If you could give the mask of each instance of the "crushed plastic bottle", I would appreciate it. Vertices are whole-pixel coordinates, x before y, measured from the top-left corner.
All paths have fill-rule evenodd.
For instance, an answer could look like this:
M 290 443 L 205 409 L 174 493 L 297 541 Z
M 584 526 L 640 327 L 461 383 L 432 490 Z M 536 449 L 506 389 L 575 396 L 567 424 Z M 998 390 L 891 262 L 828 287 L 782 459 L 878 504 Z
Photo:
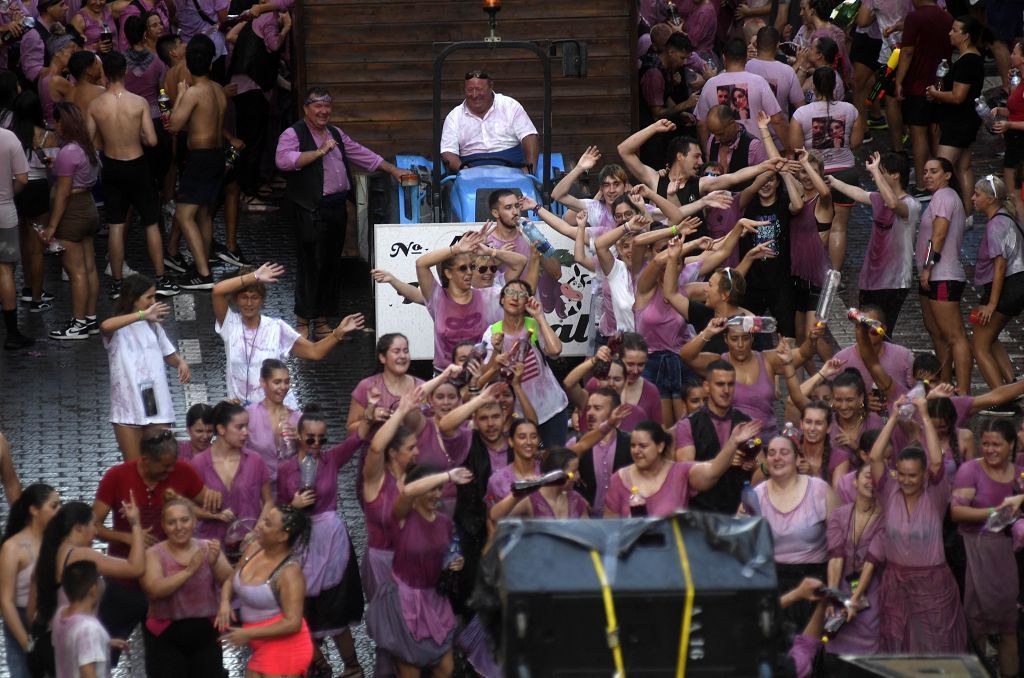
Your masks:
M 738 328 L 747 333 L 774 333 L 777 328 L 777 323 L 775 317 L 765 316 L 737 315 L 728 319 L 726 323 L 727 327 L 733 327 Z

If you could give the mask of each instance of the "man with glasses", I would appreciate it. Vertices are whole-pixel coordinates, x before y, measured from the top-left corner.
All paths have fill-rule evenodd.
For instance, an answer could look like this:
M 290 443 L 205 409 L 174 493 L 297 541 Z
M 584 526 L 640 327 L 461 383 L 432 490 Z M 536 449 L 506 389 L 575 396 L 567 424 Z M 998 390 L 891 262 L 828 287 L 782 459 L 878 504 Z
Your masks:
M 465 74 L 465 100 L 448 114 L 443 126 L 440 150 L 443 161 L 451 172 L 458 172 L 464 165 L 482 157 L 497 157 L 513 165 L 524 165 L 531 173 L 536 166 L 540 147 L 538 132 L 521 104 L 513 98 L 494 92 L 492 79 L 485 71 L 473 70 Z
M 762 141 L 754 137 L 738 122 L 735 112 L 728 105 L 717 105 L 709 111 L 705 124 L 709 134 L 705 147 L 705 157 L 709 163 L 717 163 L 727 173 L 737 172 L 746 167 L 758 165 L 766 159 L 767 155 Z M 732 190 L 740 190 L 750 183 L 746 181 Z

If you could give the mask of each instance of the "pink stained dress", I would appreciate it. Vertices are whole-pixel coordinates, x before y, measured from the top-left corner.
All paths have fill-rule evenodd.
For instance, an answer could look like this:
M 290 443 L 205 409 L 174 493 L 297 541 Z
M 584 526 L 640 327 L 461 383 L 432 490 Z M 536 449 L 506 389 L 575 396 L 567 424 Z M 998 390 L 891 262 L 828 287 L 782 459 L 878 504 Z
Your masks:
M 660 488 L 652 495 L 645 497 L 647 517 L 665 517 L 673 514 L 678 510 L 687 508 L 691 497 L 697 493 L 689 485 L 689 472 L 696 462 L 667 462 L 671 465 Z M 612 476 L 604 508 L 626 519 L 630 516 L 629 497 L 631 496 L 633 481 L 630 473 L 635 467 L 631 466 L 620 470 Z
M 562 519 L 555 515 L 553 507 L 539 491 L 529 495 L 529 500 L 532 511 L 532 517 L 536 519 Z M 590 508 L 585 499 L 575 490 L 567 491 L 568 506 L 567 519 L 576 519 L 589 516 Z
M 976 634 L 1004 634 L 1016 632 L 1018 615 L 1017 602 L 1019 584 L 1012 537 L 1005 532 L 995 533 L 984 531 L 981 523 L 959 523 L 959 532 L 963 536 L 967 559 L 964 598 L 964 610 L 971 629 Z M 956 473 L 954 489 L 975 489 L 975 496 L 970 502 L 953 495 L 952 502 L 954 506 L 968 506 L 976 508 L 990 508 L 999 506 L 1004 499 L 1020 492 L 1019 484 L 1016 480 L 1006 483 L 996 482 L 986 472 L 979 458 L 964 463 Z M 1019 477 L 1021 469 L 1016 467 L 1015 478 Z
M 489 326 L 502 319 L 503 313 L 499 304 L 498 295 L 501 289 L 474 289 L 469 303 L 464 305 L 454 302 L 443 287 L 436 280 L 432 293 L 426 300 L 426 307 L 434 323 L 434 352 L 433 365 L 436 370 L 444 370 L 451 362 L 451 354 L 455 346 L 463 341 L 478 342 Z
M 657 386 L 641 377 L 643 384 L 640 398 L 636 404 L 632 404 L 632 409 L 619 426 L 620 430 L 631 432 L 639 423 L 646 420 L 653 421 L 661 426 L 662 422 L 661 401 Z
M 769 525 L 773 536 L 776 563 L 791 564 L 824 563 L 828 558 L 826 533 L 827 529 L 827 503 L 829 484 L 818 478 L 808 477 L 804 495 L 796 507 L 787 512 L 778 511 L 771 501 L 768 491 L 769 483 L 762 483 L 754 488 L 762 515 Z
M 835 438 L 843 432 L 840 426 L 834 417 L 828 432 L 831 443 L 832 451 L 832 461 L 830 461 L 829 481 L 831 482 L 832 474 L 837 466 L 843 461 L 855 458 L 859 450 L 849 446 L 837 443 Z M 874 429 L 881 429 L 885 424 L 878 415 L 872 412 L 867 414 L 860 429 L 861 433 Z
M 371 601 L 379 588 L 390 576 L 394 552 L 391 528 L 393 506 L 400 494 L 396 479 L 391 475 L 390 471 L 385 470 L 384 477 L 380 491 L 372 502 L 362 504 L 367 534 L 367 552 L 360 571 L 366 600 Z
M 737 379 L 735 386 L 733 406 L 751 418 L 762 422 L 761 438 L 765 441 L 769 439 L 777 432 L 778 428 L 773 408 L 775 393 L 773 382 L 762 353 L 754 350 L 752 354 L 758 364 L 759 370 L 757 378 L 753 384 L 743 384 Z M 724 353 L 720 356 L 728 361 L 729 353 Z
M 153 635 L 159 635 L 174 621 L 185 619 L 213 618 L 217 614 L 219 603 L 220 588 L 214 577 L 213 570 L 208 559 L 204 558 L 202 565 L 183 585 L 167 598 L 149 600 L 146 626 Z M 166 542 L 161 542 L 152 547 L 159 557 L 164 578 L 170 578 L 187 568 L 177 562 L 167 548 Z M 205 549 L 206 545 L 200 544 L 200 549 Z
M 472 430 L 469 421 L 463 423 L 452 436 L 446 437 L 441 434 L 437 424 L 437 420 L 432 417 L 426 420 L 424 427 L 417 438 L 418 454 L 415 462 L 432 466 L 442 471 L 449 471 L 462 465 L 467 458 L 472 440 Z M 447 483 L 442 489 L 443 512 L 451 519 L 454 515 L 456 487 L 453 483 Z
M 838 588 L 849 595 L 853 592 L 850 580 L 859 578 L 872 543 L 882 538 L 884 520 L 880 511 L 864 529 L 855 543 L 853 533 L 856 504 L 850 503 L 834 509 L 829 518 L 827 530 L 829 557 L 845 559 Z M 851 623 L 844 625 L 837 635 L 830 640 L 826 647 L 827 651 L 836 654 L 877 654 L 879 650 L 879 604 L 881 573 L 875 570 L 864 596 L 870 606 L 859 612 Z
M 206 486 L 222 495 L 222 508 L 230 508 L 237 519 L 258 519 L 262 509 L 261 487 L 270 480 L 269 472 L 261 458 L 254 453 L 242 450 L 238 467 L 229 487 L 225 486 L 223 481 L 213 467 L 212 450 L 208 450 L 193 458 L 191 463 Z M 224 541 L 230 524 L 217 520 L 199 520 L 196 529 L 196 536 L 205 539 L 216 539 Z
M 277 482 L 279 460 L 278 453 L 278 436 L 271 424 L 270 416 L 263 401 L 249 405 L 246 409 L 249 414 L 248 430 L 249 435 L 245 445 L 245 449 L 257 454 L 265 463 L 270 474 L 271 482 Z M 296 429 L 303 412 L 296 410 L 291 410 L 287 420 Z
M 943 545 L 943 519 L 950 497 L 950 483 L 941 470 L 935 475 L 928 473 L 923 492 L 918 498 L 912 512 L 908 512 L 906 500 L 893 471 L 875 480 L 876 494 L 885 514 L 884 538 L 876 542 L 878 549 L 870 549 L 869 558 L 877 565 L 884 564 L 880 608 L 882 651 L 892 653 L 960 654 L 967 649 L 967 630 L 957 584 L 945 560 Z

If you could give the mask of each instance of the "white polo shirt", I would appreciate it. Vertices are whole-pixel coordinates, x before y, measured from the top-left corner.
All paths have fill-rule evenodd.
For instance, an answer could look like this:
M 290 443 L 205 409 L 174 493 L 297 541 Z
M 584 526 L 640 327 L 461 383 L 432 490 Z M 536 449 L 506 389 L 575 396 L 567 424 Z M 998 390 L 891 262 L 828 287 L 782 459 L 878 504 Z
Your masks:
M 495 93 L 492 107 L 481 117 L 471 112 L 466 105 L 465 101 L 450 112 L 446 118 L 443 127 L 440 151 L 453 153 L 460 156 L 466 156 L 484 153 L 494 153 L 518 146 L 525 137 L 538 133 L 522 105 L 513 98 Z

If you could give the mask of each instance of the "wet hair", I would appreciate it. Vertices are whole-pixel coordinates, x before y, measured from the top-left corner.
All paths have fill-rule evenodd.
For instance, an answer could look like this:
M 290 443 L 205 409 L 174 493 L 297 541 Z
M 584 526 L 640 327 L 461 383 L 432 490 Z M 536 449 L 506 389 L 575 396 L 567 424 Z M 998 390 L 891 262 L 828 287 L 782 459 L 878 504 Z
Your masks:
M 765 451 L 772 441 L 780 439 L 785 441 L 789 446 L 795 457 L 799 452 L 796 441 L 786 436 L 779 434 L 774 435 L 767 442 L 765 446 Z M 825 466 L 823 458 L 823 467 Z
M 497 208 L 500 201 L 504 198 L 510 196 L 518 198 L 517 194 L 510 189 L 504 188 L 500 188 L 491 192 L 488 199 L 488 206 L 489 210 L 493 210 Z
M 661 456 L 665 456 L 674 451 L 671 444 L 672 440 L 671 436 L 666 432 L 662 426 L 653 421 L 647 420 L 639 422 L 634 428 L 632 432 L 640 432 L 647 433 L 650 437 L 655 445 L 662 445 Z
M 81 50 L 71 55 L 68 61 L 68 70 L 76 81 L 81 80 L 85 72 L 95 64 L 97 57 L 97 53 L 87 50 Z
M 70 564 L 63 570 L 61 587 L 64 591 L 70 603 L 75 603 L 84 600 L 91 590 L 99 582 L 99 576 L 97 564 L 90 560 L 81 560 Z
M 756 47 L 758 51 L 776 51 L 781 37 L 778 29 L 771 25 L 765 25 L 759 29 L 756 35 Z
M 238 402 L 230 400 L 224 400 L 215 405 L 211 414 L 210 420 L 214 427 L 216 433 L 218 428 L 222 426 L 227 427 L 233 418 L 238 415 L 246 412 L 245 408 L 241 406 Z
M 125 37 L 130 45 L 135 45 L 141 43 L 144 39 L 147 27 L 147 21 L 142 15 L 130 15 L 124 21 L 123 29 Z
M 981 45 L 984 27 L 980 22 L 971 16 L 966 14 L 956 17 L 955 22 L 960 23 L 962 27 L 962 32 L 967 36 L 971 46 L 977 47 Z
M 66 144 L 75 143 L 81 148 L 90 164 L 96 166 L 99 161 L 91 136 L 88 131 L 84 117 L 80 108 L 71 102 L 61 101 L 54 105 L 53 114 L 55 121 L 61 124 L 61 137 Z
M 900 451 L 897 457 L 897 464 L 904 461 L 917 461 L 921 466 L 922 471 L 928 470 L 928 458 L 925 452 L 921 447 L 913 446 L 909 446 Z
M 823 66 L 814 69 L 812 76 L 812 80 L 815 93 L 825 99 L 827 103 L 835 102 L 836 71 L 831 67 Z M 825 38 L 819 39 L 824 40 Z
M 25 488 L 19 498 L 11 506 L 8 518 L 0 544 L 5 542 L 19 532 L 27 527 L 31 518 L 30 508 L 41 509 L 46 503 L 51 494 L 56 491 L 53 486 L 43 483 L 34 483 Z
M 157 460 L 165 455 L 172 454 L 177 458 L 178 452 L 178 446 L 172 430 L 168 428 L 162 428 L 155 431 L 145 434 L 140 443 L 140 455 L 150 460 Z
M 612 402 L 611 408 L 614 409 L 618 407 L 621 403 L 621 397 L 619 393 L 613 389 L 606 386 L 597 389 L 590 393 L 588 398 L 595 395 L 599 395 L 610 398 Z
M 646 354 L 648 353 L 648 344 L 642 335 L 636 332 L 625 332 L 622 336 L 622 348 L 623 352 L 628 351 L 641 351 Z
M 169 66 L 173 65 L 172 60 L 171 53 L 181 40 L 179 36 L 171 34 L 166 34 L 159 37 L 156 43 L 156 51 L 158 56 L 165 65 Z
M 666 51 L 670 49 L 675 50 L 680 52 L 691 53 L 693 52 L 693 46 L 691 40 L 685 35 L 674 31 L 667 40 L 661 51 Z
M 24 150 L 28 151 L 34 147 L 35 128 L 45 129 L 47 126 L 45 121 L 41 104 L 38 94 L 31 90 L 26 90 L 17 95 L 11 106 L 12 115 L 10 129 L 18 138 Z
M 311 521 L 305 512 L 290 505 L 281 503 L 276 505 L 277 510 L 282 514 L 282 529 L 288 534 L 287 545 L 293 549 L 297 544 L 301 547 L 308 545 L 311 533 Z
M 112 312 L 116 315 L 123 315 L 135 312 L 134 305 L 148 290 L 155 287 L 155 282 L 149 278 L 141 274 L 135 273 L 123 279 L 119 298 L 114 303 Z
M 390 462 L 391 452 L 397 452 L 403 446 L 410 437 L 417 437 L 416 432 L 403 424 L 399 425 L 395 433 L 385 446 L 385 458 Z
M 199 421 L 208 424 L 212 424 L 212 418 L 213 408 L 209 405 L 205 403 L 196 403 L 189 408 L 186 414 L 186 428 L 189 428 Z
M 665 166 L 670 167 L 679 155 L 685 155 L 689 153 L 691 147 L 695 146 L 700 150 L 700 144 L 696 139 L 686 136 L 679 136 L 674 138 L 669 142 L 666 153 L 666 161 Z
M 548 450 L 541 461 L 540 470 L 543 475 L 554 471 L 564 470 L 572 460 L 577 458 L 577 455 L 571 450 L 563 446 L 556 446 Z
M 101 54 L 100 59 L 105 76 L 106 75 L 108 82 L 119 82 L 124 80 L 127 66 L 127 62 L 125 57 L 120 51 L 112 50 L 112 51 Z
M 829 471 L 832 448 L 831 443 L 830 434 L 828 429 L 832 422 L 833 414 L 831 407 L 824 400 L 812 400 L 805 405 L 801 413 L 801 417 L 809 410 L 819 410 L 825 412 L 826 425 L 826 429 L 823 442 L 822 460 L 820 470 L 820 477 L 831 484 L 831 479 Z
M 874 428 L 863 431 L 858 441 L 858 449 L 855 454 L 849 457 L 850 465 L 855 468 L 865 465 L 859 454 L 862 451 L 869 454 L 881 433 L 881 429 Z
M 405 339 L 408 346 L 408 340 L 407 336 L 401 333 L 386 333 L 379 338 L 376 344 L 375 351 L 375 355 L 378 359 L 375 366 L 374 373 L 379 373 L 383 371 L 384 367 L 379 359 L 384 357 L 390 349 L 396 339 Z
M 1011 464 L 1013 460 L 1013 455 L 1017 452 L 1018 441 L 1016 433 L 1016 428 L 1011 420 L 1002 418 L 986 418 L 983 422 L 979 432 L 979 437 L 985 433 L 993 433 L 997 434 L 1007 442 L 1011 444 Z
M 298 421 L 296 428 L 297 432 L 302 432 L 306 423 L 323 423 L 326 428 L 327 423 L 326 419 L 317 405 L 310 405 L 303 409 L 302 415 Z
M 718 291 L 723 297 L 727 297 L 729 302 L 736 304 L 743 298 L 746 292 L 746 283 L 744 275 L 733 267 L 724 267 L 716 270 L 715 273 L 719 275 Z
M 930 352 L 926 352 L 915 356 L 912 366 L 912 372 L 916 378 L 916 373 L 924 371 L 937 376 L 941 370 L 941 364 L 936 355 Z
M 274 372 L 280 370 L 288 370 L 287 366 L 280 360 L 272 358 L 268 358 L 263 361 L 260 370 L 260 379 L 267 380 L 272 378 Z
M 949 431 L 951 453 L 957 467 L 961 465 L 962 461 L 959 447 L 959 443 L 957 423 L 957 412 L 952 400 L 948 397 L 928 398 L 926 402 L 928 417 L 938 419 L 946 424 Z
M 705 375 L 709 378 L 712 371 L 723 371 L 735 373 L 735 366 L 726 360 L 719 358 L 710 362 L 705 369 Z
M 531 420 L 521 417 L 517 417 L 512 421 L 509 432 L 508 438 L 511 442 L 519 428 L 525 425 L 533 426 L 539 433 L 539 427 Z
M 624 193 L 613 201 L 611 205 L 611 212 L 614 214 L 616 208 L 621 205 L 628 205 L 635 213 L 639 213 L 637 205 L 632 201 L 627 193 Z
M 744 41 L 738 38 L 734 38 L 727 41 L 723 48 L 723 57 L 726 62 L 745 62 L 747 57 L 747 46 Z
M 53 517 L 44 530 L 36 565 L 35 573 L 37 600 L 37 619 L 45 626 L 53 616 L 57 607 L 57 555 L 60 545 L 76 526 L 91 524 L 95 520 L 92 508 L 86 503 L 79 501 L 73 501 L 64 504 Z
M 209 74 L 215 54 L 215 47 L 213 41 L 204 34 L 200 33 L 193 36 L 187 43 L 185 59 L 187 70 L 195 77 L 203 77 Z
M 983 194 L 992 198 L 1012 217 L 1016 218 L 1016 209 L 1013 198 L 1004 180 L 994 174 L 989 174 L 975 182 L 975 189 Z
M 899 153 L 891 152 L 886 152 L 880 156 L 880 166 L 886 173 L 895 173 L 899 175 L 900 185 L 905 191 L 909 185 L 910 167 L 906 157 Z
M 598 175 L 598 180 L 602 183 L 609 178 L 613 178 L 626 185 L 630 181 L 624 168 L 617 164 L 610 163 L 603 166 Z
M 946 158 L 937 156 L 929 158 L 929 161 L 934 161 L 939 163 L 943 172 L 949 174 L 948 187 L 952 189 L 959 195 L 962 191 L 958 176 L 952 163 Z
M 863 409 L 867 412 L 868 406 L 866 387 L 863 378 L 859 371 L 855 368 L 848 367 L 838 374 L 833 381 L 833 391 L 838 388 L 845 387 L 854 387 L 857 393 L 861 396 Z

